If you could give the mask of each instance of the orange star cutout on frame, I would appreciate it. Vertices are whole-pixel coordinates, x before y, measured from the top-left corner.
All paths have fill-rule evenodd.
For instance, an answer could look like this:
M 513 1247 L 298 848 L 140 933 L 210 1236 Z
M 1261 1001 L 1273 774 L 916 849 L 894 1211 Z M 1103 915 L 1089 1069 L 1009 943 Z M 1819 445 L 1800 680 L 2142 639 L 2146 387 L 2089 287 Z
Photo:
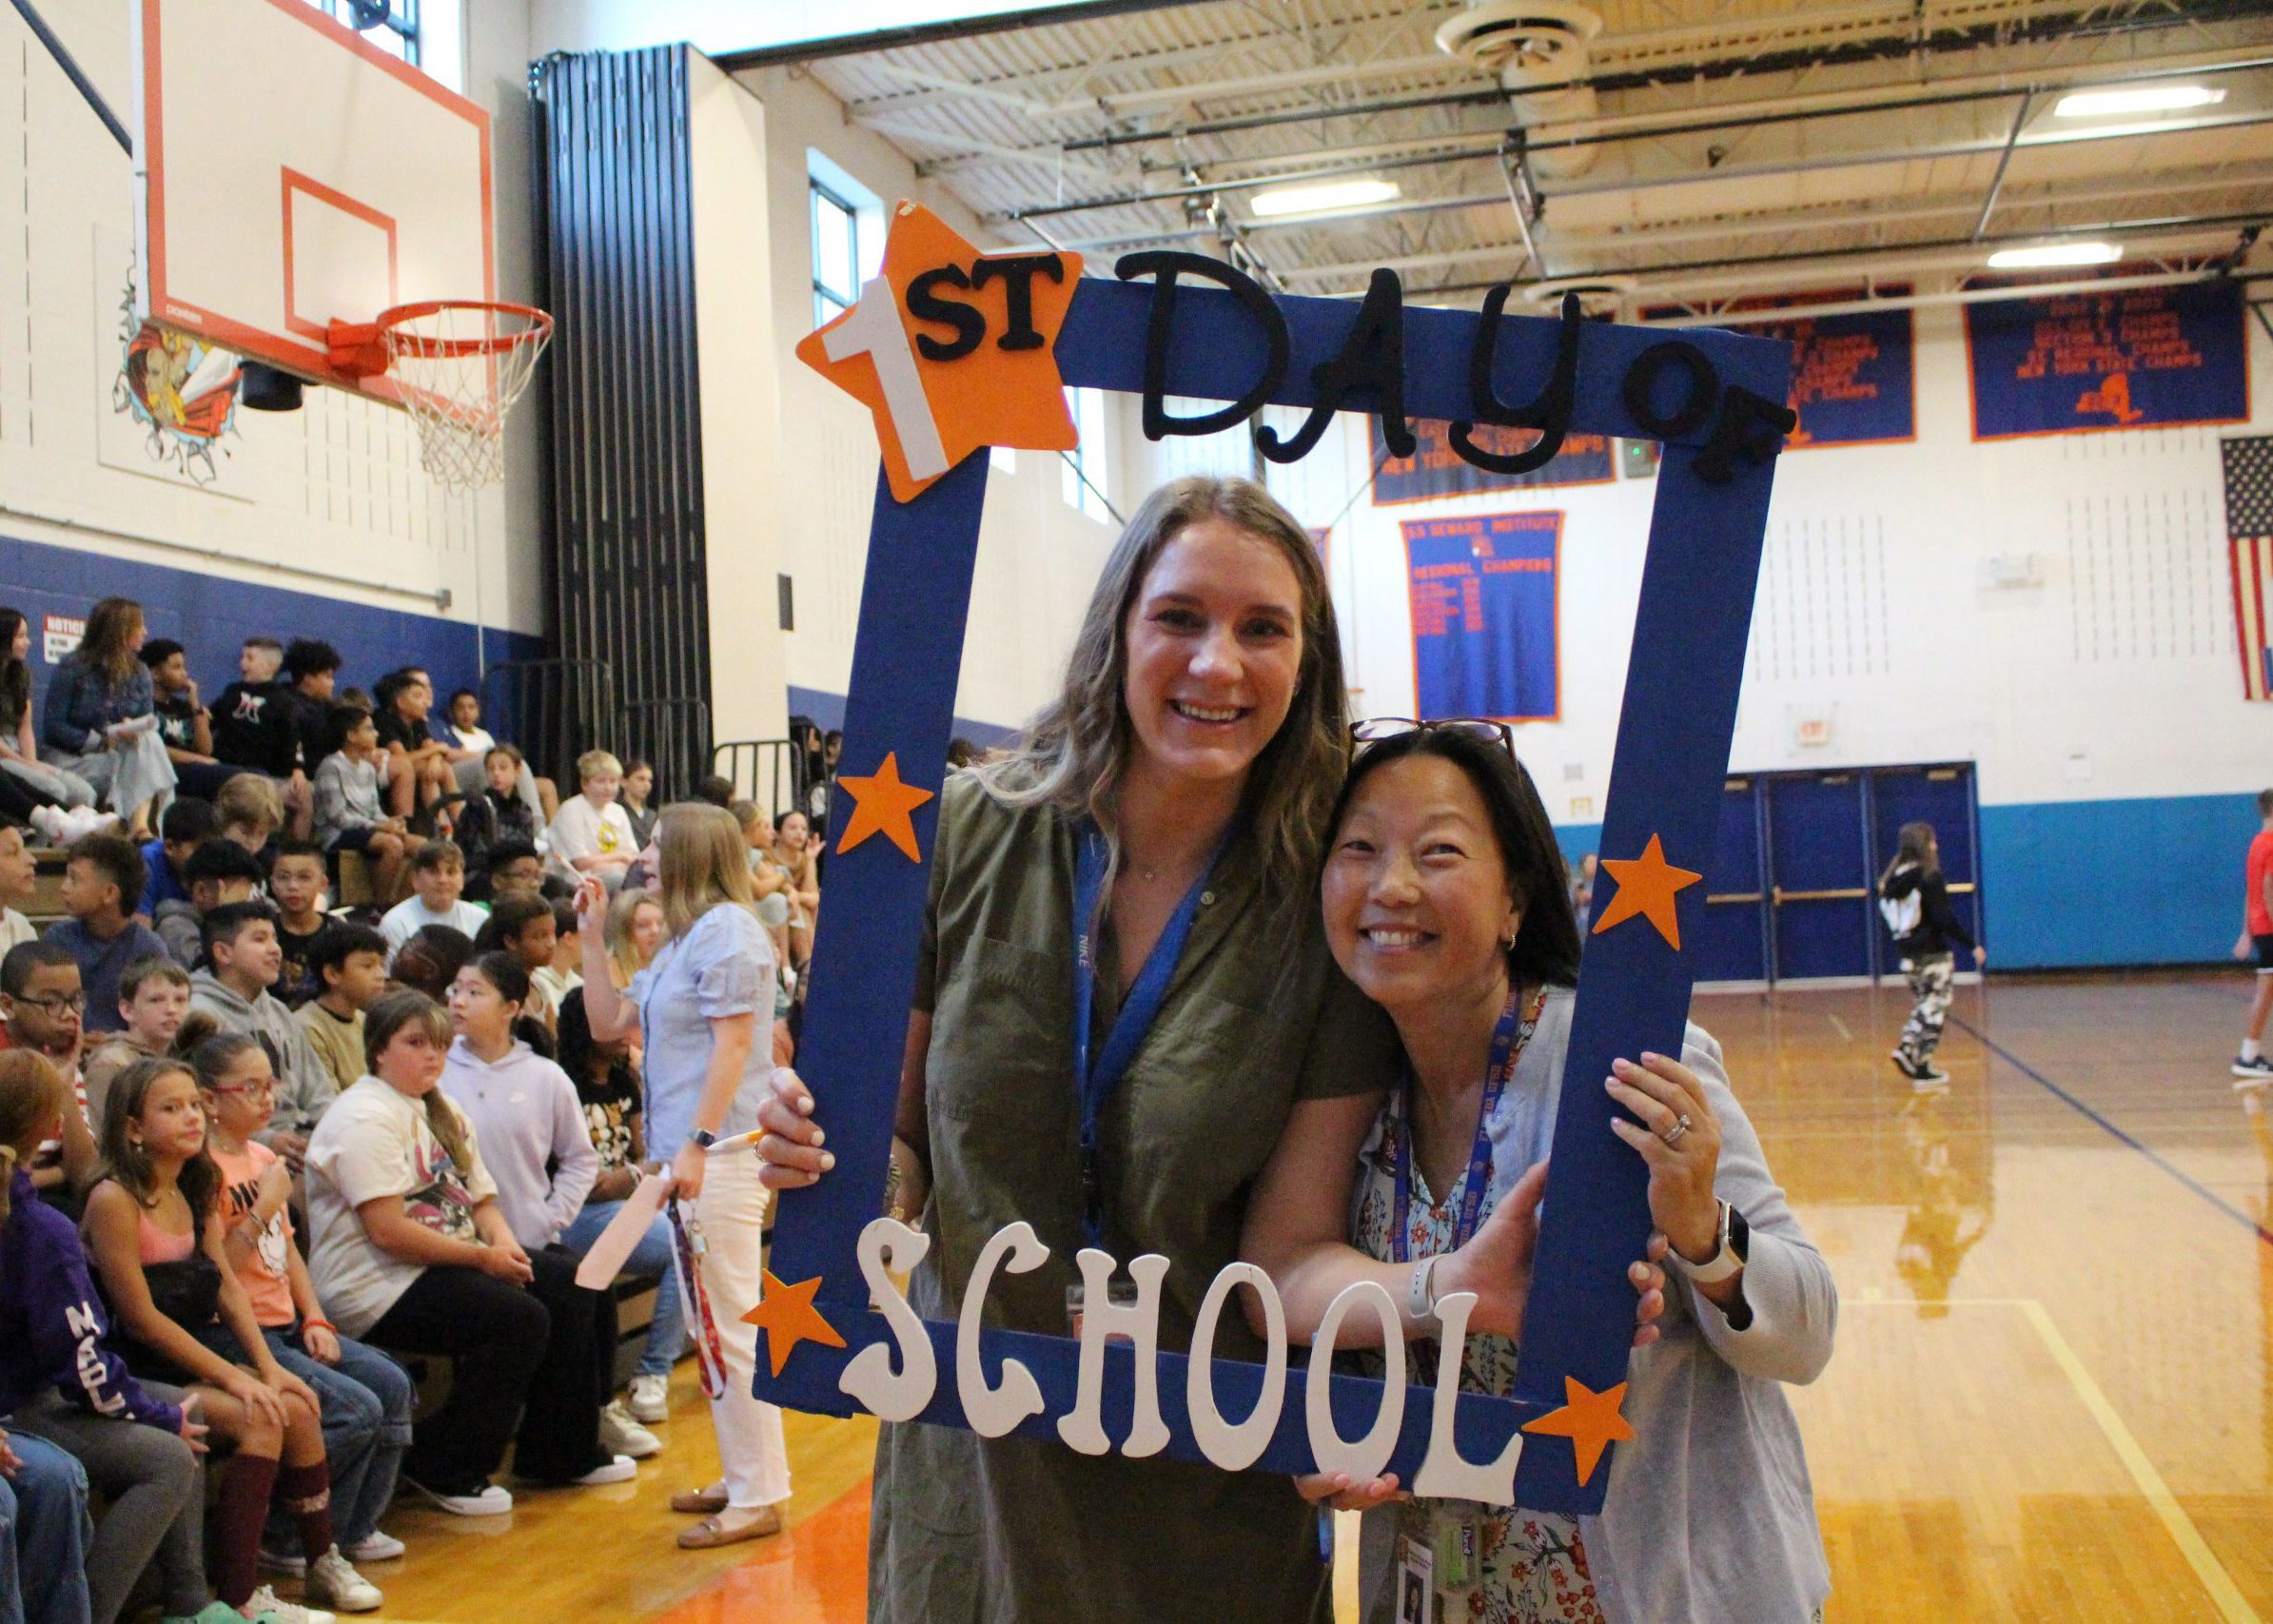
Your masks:
M 1635 1433 L 1620 1412 L 1627 1383 L 1621 1382 L 1600 1393 L 1594 1393 L 1575 1378 L 1565 1376 L 1566 1405 L 1523 1425 L 1523 1432 L 1569 1438 L 1573 1441 L 1578 1483 L 1584 1485 L 1590 1478 L 1609 1442 L 1633 1439 Z
M 934 796 L 932 792 L 903 783 L 897 768 L 895 752 L 888 753 L 874 774 L 866 776 L 838 775 L 835 785 L 851 795 L 855 805 L 836 847 L 840 853 L 853 849 L 872 834 L 882 833 L 911 861 L 921 861 L 911 812 Z
M 840 1349 L 846 1346 L 844 1340 L 813 1304 L 820 1278 L 787 1286 L 768 1270 L 762 1272 L 762 1301 L 741 1318 L 765 1332 L 773 1375 L 778 1376 L 799 1341 L 809 1340 Z
M 984 254 L 927 208 L 903 201 L 894 211 L 879 276 L 865 284 L 856 303 L 796 345 L 797 357 L 872 410 L 892 495 L 907 503 L 981 445 L 1070 451 L 1079 438 L 1068 408 L 1053 348 L 1081 273 L 1082 257 L 1070 252 Z
M 1659 837 L 1653 832 L 1639 859 L 1601 858 L 1599 867 L 1608 871 L 1618 888 L 1589 933 L 1597 934 L 1635 915 L 1644 915 L 1672 948 L 1680 950 L 1675 894 L 1703 879 L 1700 873 L 1673 866 L 1666 861 Z

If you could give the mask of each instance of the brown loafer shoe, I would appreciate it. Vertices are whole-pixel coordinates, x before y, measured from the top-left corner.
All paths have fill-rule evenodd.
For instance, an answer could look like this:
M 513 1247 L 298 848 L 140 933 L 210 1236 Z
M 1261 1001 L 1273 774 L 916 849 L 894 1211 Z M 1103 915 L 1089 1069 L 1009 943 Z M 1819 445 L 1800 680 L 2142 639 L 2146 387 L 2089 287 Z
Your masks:
M 683 1549 L 707 1549 L 778 1535 L 782 1527 L 778 1510 L 768 1506 L 749 1522 L 738 1526 L 725 1526 L 717 1516 L 707 1516 L 693 1527 L 681 1532 L 677 1537 L 677 1545 Z
M 710 1516 L 723 1512 L 729 1504 L 728 1494 L 723 1490 L 697 1489 L 675 1493 L 669 1505 L 675 1513 Z

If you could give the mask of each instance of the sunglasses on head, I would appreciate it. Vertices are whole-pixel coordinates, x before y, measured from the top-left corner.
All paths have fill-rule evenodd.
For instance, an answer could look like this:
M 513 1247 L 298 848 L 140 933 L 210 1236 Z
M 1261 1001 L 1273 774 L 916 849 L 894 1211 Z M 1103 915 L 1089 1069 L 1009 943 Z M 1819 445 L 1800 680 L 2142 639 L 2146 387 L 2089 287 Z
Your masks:
M 1399 717 L 1375 717 L 1352 723 L 1350 731 L 1353 742 L 1359 749 L 1410 734 L 1439 732 L 1453 733 L 1500 746 L 1514 760 L 1517 753 L 1511 725 L 1503 721 L 1478 717 L 1447 718 L 1425 720 Z

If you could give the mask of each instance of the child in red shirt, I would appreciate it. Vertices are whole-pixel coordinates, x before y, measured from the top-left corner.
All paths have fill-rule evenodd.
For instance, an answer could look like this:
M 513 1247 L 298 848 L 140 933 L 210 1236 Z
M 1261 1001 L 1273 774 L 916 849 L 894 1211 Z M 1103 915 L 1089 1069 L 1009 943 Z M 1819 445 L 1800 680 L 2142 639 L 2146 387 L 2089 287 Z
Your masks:
M 2237 960 L 2256 959 L 2256 991 L 2246 1033 L 2231 1069 L 2237 1091 L 2254 1091 L 2273 1079 L 2273 1061 L 2262 1053 L 2261 1045 L 2269 1013 L 2273 1013 L 2273 788 L 2260 792 L 2255 799 L 2263 824 L 2247 851 L 2244 928 L 2232 951 Z

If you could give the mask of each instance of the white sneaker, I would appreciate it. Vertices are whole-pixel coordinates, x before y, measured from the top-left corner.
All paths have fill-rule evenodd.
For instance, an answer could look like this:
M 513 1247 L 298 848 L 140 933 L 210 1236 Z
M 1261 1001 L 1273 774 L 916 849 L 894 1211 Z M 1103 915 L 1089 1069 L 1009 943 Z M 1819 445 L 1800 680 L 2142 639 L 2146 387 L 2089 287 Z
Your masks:
M 601 1486 L 633 1480 L 637 1475 L 637 1469 L 632 1459 L 621 1454 L 615 1454 L 609 1461 L 571 1480 L 574 1486 Z
M 598 1441 L 602 1450 L 637 1460 L 650 1458 L 661 1452 L 662 1444 L 656 1436 L 633 1420 L 619 1399 L 603 1406 L 599 1416 Z
M 309 1600 L 323 1602 L 343 1613 L 364 1613 L 377 1610 L 383 1602 L 382 1593 L 358 1573 L 335 1544 L 313 1561 L 306 1573 L 304 1594 Z
M 33 827 L 50 847 L 59 847 L 68 843 L 65 809 L 56 806 L 44 804 L 34 808 L 29 816 Z
M 661 1375 L 636 1375 L 630 1383 L 627 1408 L 631 1419 L 643 1423 L 656 1423 L 667 1421 L 669 1418 L 668 1394 L 668 1377 Z
M 370 1535 L 344 1547 L 343 1552 L 350 1561 L 356 1563 L 398 1559 L 405 1555 L 406 1547 L 402 1541 L 375 1529 Z
M 477 1492 L 458 1495 L 445 1494 L 425 1487 L 405 1477 L 402 1481 L 425 1496 L 441 1510 L 458 1516 L 474 1516 L 504 1515 L 512 1511 L 514 1502 L 511 1493 L 500 1485 L 486 1484 Z
M 335 1614 L 284 1601 L 276 1596 L 271 1587 L 264 1585 L 255 1591 L 240 1608 L 245 1616 L 258 1624 L 338 1624 Z

